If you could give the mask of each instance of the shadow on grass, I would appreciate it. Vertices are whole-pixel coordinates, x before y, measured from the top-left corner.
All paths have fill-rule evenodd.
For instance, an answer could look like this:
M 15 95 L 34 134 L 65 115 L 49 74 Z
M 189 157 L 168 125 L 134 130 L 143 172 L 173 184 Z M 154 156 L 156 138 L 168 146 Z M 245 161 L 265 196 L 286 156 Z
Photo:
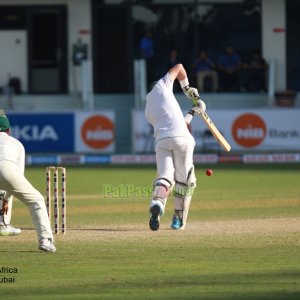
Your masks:
M 224 274 L 218 273 L 211 275 L 201 275 L 196 276 L 184 272 L 179 275 L 173 274 L 164 274 L 160 272 L 138 272 L 133 278 L 132 274 L 128 277 L 123 274 L 107 273 L 106 277 L 99 279 L 95 277 L 89 277 L 87 273 L 85 277 L 79 277 L 80 284 L 75 280 L 67 279 L 63 281 L 52 282 L 48 287 L 40 287 L 36 289 L 29 287 L 16 288 L 6 291 L 6 296 L 13 295 L 22 295 L 22 299 L 28 299 L 34 295 L 39 297 L 34 299 L 115 299 L 156 299 L 173 300 L 206 299 L 235 300 L 239 299 L 244 300 L 264 300 L 268 299 L 283 300 L 299 299 L 300 293 L 299 289 L 296 283 L 299 274 L 296 270 L 287 272 L 257 272 L 245 273 L 241 272 Z

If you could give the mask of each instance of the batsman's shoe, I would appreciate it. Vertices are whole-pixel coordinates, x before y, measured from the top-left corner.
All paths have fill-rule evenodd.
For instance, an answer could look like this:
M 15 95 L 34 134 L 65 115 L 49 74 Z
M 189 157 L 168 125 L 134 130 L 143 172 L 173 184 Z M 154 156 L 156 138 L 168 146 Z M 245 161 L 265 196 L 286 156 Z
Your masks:
M 151 216 L 149 223 L 149 226 L 151 230 L 156 231 L 158 230 L 160 225 L 160 221 L 161 207 L 157 204 L 156 204 L 150 208 Z
M 0 225 L 0 236 L 15 236 L 20 234 L 21 233 L 21 229 L 13 227 L 12 225 Z
M 172 221 L 171 228 L 175 229 L 176 230 L 177 230 L 181 229 L 182 225 L 182 219 L 180 218 L 176 215 L 174 215 Z
M 52 239 L 46 238 L 42 238 L 40 241 L 39 245 L 39 249 L 45 251 L 55 253 L 56 251 L 56 247 L 55 247 L 53 242 Z
M 150 205 L 149 212 L 152 213 L 151 209 L 152 209 L 153 206 L 158 206 L 160 210 L 159 215 L 162 216 L 164 215 L 164 209 L 165 203 L 164 205 L 164 200 L 158 199 L 160 200 L 152 200 Z

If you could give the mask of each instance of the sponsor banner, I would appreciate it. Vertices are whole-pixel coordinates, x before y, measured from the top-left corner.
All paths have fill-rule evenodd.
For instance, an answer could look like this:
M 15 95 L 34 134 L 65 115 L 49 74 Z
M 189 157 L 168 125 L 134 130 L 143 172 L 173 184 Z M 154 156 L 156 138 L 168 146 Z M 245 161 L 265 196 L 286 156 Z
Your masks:
M 194 157 L 194 163 L 217 163 L 218 161 L 218 155 L 214 154 L 201 154 L 203 155 L 199 154 L 195 154 Z
M 83 164 L 84 160 L 84 156 L 82 155 L 70 154 L 72 155 L 59 155 L 58 158 L 58 164 L 63 165 L 79 165 Z
M 132 113 L 132 149 L 133 153 L 138 153 L 143 154 L 154 153 L 155 145 L 154 146 L 153 130 L 152 126 L 149 125 L 145 117 L 144 112 L 144 111 L 137 110 L 133 110 Z
M 213 115 L 216 120 L 219 127 L 224 133 L 232 147 L 232 150 L 241 150 L 245 152 L 270 151 L 296 151 L 300 150 L 300 123 L 299 121 L 300 109 L 291 109 L 275 108 L 273 109 L 258 109 L 250 111 L 243 110 L 223 111 L 214 111 Z
M 111 156 L 107 155 L 106 156 L 92 155 L 86 155 L 84 158 L 84 163 L 87 164 L 106 164 L 111 162 Z
M 11 135 L 19 140 L 24 146 L 27 153 L 64 152 L 73 152 L 74 148 L 74 118 L 72 113 L 51 114 L 45 113 L 15 113 L 13 114 L 7 114 L 10 120 L 11 130 Z
M 113 111 L 102 111 L 100 112 L 86 112 L 64 113 L 16 113 L 8 114 L 11 126 L 11 135 L 18 139 L 24 146 L 27 154 L 36 153 L 102 153 L 113 153 L 115 150 L 115 119 Z M 73 157 L 74 160 L 79 159 Z
M 113 153 L 115 150 L 115 116 L 114 111 L 102 111 L 100 112 L 80 112 L 76 113 L 75 118 L 75 152 L 86 152 L 109 153 Z
M 155 155 L 112 155 L 111 158 L 111 163 L 116 164 L 133 164 L 137 163 L 141 164 L 154 163 L 156 162 L 155 157 Z
M 58 156 L 56 155 L 27 155 L 26 158 L 26 165 L 48 165 L 48 166 L 52 165 L 56 165 L 58 162 Z
M 44 154 L 38 155 L 33 154 L 31 155 L 26 155 L 26 165 L 45 165 L 49 166 L 54 165 L 60 165 L 64 166 L 69 165 L 73 165 L 96 164 L 106 164 L 111 162 L 111 158 L 110 155 L 103 156 L 91 155 L 76 155 L 72 154 L 68 155 L 69 154 L 55 155 L 48 155 Z
M 256 154 L 254 155 L 243 155 L 243 162 L 246 163 L 292 163 L 299 162 L 300 160 L 300 155 L 298 154 L 266 154 L 262 155 Z
M 300 151 L 300 124 L 299 120 L 300 110 L 293 108 L 276 108 L 272 109 L 240 110 L 208 110 L 208 114 L 218 129 L 224 136 L 231 146 L 233 151 L 255 152 L 260 151 L 284 151 L 288 150 L 295 151 Z M 132 123 L 132 148 L 135 153 L 151 153 L 153 150 L 153 144 L 152 129 L 145 119 L 144 112 L 136 110 L 132 114 L 133 118 Z M 196 142 L 195 153 L 217 152 L 219 154 L 223 152 L 221 148 L 215 140 L 200 117 L 195 116 L 191 122 L 192 132 Z
M 231 155 L 233 156 L 229 155 L 221 155 L 220 157 L 219 155 L 218 162 L 224 163 L 226 162 L 233 163 L 237 162 L 236 163 L 242 162 L 242 156 L 240 155 Z
M 156 163 L 156 159 L 155 155 L 112 155 L 111 158 L 111 162 L 117 164 L 131 164 L 129 163 L 136 164 L 154 164 Z M 197 163 L 203 164 L 208 163 L 217 163 L 218 161 L 218 155 L 216 154 L 195 154 L 194 157 L 194 162 Z
M 26 165 L 65 165 L 63 166 L 71 165 L 81 165 L 114 164 L 155 164 L 155 155 L 66 155 L 33 155 L 26 155 Z M 251 154 L 228 156 L 220 156 L 213 154 L 194 155 L 194 160 L 195 164 L 200 164 L 235 163 L 253 163 L 257 164 L 272 163 L 300 163 L 300 154 L 286 154 Z

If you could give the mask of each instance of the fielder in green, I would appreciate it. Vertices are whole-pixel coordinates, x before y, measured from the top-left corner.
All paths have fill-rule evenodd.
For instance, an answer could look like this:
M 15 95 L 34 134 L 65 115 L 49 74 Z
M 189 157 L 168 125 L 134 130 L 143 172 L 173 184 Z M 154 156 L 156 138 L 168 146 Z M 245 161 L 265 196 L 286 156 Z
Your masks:
M 41 193 L 34 188 L 24 175 L 25 165 L 25 150 L 21 142 L 9 135 L 10 129 L 10 124 L 8 119 L 3 111 L 0 114 L 0 186 L 5 192 L 2 198 L 3 201 L 10 201 L 9 199 L 13 196 L 22 201 L 28 208 L 31 214 L 33 224 L 34 224 L 38 237 L 39 242 L 38 249 L 51 252 L 56 252 L 56 248 L 54 244 L 53 236 L 48 216 L 44 199 Z

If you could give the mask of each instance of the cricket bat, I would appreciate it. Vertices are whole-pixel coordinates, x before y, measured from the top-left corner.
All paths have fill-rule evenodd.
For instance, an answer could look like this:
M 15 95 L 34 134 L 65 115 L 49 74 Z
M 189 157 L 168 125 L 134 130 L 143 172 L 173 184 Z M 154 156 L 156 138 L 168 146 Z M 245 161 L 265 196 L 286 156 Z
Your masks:
M 228 152 L 231 150 L 231 146 L 220 132 L 212 121 L 210 117 L 208 116 L 207 112 L 204 111 L 200 108 L 194 107 L 193 110 L 196 114 L 200 116 L 206 124 L 209 129 L 215 138 L 222 148 Z

